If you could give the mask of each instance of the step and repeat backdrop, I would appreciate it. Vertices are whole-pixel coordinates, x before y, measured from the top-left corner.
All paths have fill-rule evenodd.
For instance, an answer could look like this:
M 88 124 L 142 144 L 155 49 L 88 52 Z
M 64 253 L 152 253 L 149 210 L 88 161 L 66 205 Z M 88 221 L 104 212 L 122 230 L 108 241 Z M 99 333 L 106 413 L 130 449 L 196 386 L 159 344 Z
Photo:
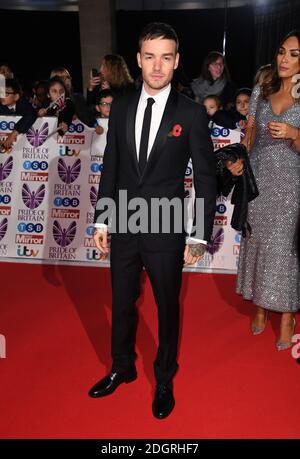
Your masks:
M 106 143 L 107 119 L 98 120 L 105 132 L 101 135 L 96 134 L 95 130 L 86 126 L 78 120 L 73 122 L 64 136 L 58 136 L 56 118 L 45 117 L 38 119 L 28 133 L 19 136 L 12 149 L 0 152 L 0 261 L 28 261 L 50 263 L 74 263 L 86 265 L 109 266 L 109 260 L 102 261 L 93 241 L 93 218 Z M 230 224 L 232 209 L 230 198 L 220 197 L 216 203 L 216 212 L 213 236 L 203 260 L 187 270 L 194 271 L 236 272 L 239 250 L 240 234 L 231 228 Z M 215 150 L 226 144 L 240 141 L 241 132 L 214 126 L 211 130 Z M 0 116 L 0 141 L 6 138 L 19 118 Z M 186 195 L 193 199 L 193 173 L 191 162 L 187 168 L 185 181 Z

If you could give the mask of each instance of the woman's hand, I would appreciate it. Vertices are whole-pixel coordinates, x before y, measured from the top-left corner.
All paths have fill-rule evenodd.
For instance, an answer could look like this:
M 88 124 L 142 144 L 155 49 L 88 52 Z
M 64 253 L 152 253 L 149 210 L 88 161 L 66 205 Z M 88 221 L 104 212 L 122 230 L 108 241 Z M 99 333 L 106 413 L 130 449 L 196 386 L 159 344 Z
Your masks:
M 96 134 L 100 135 L 103 134 L 104 130 L 105 129 L 101 126 L 99 125 L 97 126 L 96 126 L 95 130 Z
M 100 75 L 96 77 L 92 77 L 91 75 L 88 86 L 88 91 L 92 91 L 98 86 L 101 84 L 101 75 Z
M 227 169 L 231 172 L 231 174 L 235 176 L 239 176 L 243 174 L 244 170 L 244 163 L 243 159 L 238 159 L 238 160 L 234 162 L 230 161 L 227 161 L 226 164 Z
M 294 141 L 298 138 L 299 134 L 299 130 L 295 127 L 287 123 L 277 122 L 269 122 L 268 125 L 268 129 L 272 137 L 276 139 L 289 139 Z
M 4 148 L 4 149 L 8 150 L 17 139 L 18 133 L 19 132 L 15 131 L 16 130 L 12 131 L 2 143 L 2 145 Z
M 68 127 L 67 123 L 63 122 L 61 122 L 58 127 L 62 132 L 63 130 L 63 133 L 66 133 L 68 129 Z
M 102 91 L 104 89 L 110 89 L 110 85 L 108 81 L 104 80 L 101 82 L 101 87 Z

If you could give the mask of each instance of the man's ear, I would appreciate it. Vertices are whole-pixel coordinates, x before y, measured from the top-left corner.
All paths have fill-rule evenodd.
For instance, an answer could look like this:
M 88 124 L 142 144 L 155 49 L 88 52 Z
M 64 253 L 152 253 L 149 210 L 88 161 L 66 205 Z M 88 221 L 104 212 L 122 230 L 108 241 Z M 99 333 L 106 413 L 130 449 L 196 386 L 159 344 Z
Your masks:
M 179 60 L 180 56 L 178 52 L 177 52 L 175 57 L 175 61 L 174 70 L 177 69 L 179 62 Z
M 18 93 L 14 94 L 14 99 L 16 103 L 20 98 L 20 95 L 21 94 Z
M 137 54 L 137 62 L 139 67 L 141 68 L 141 55 L 139 51 Z

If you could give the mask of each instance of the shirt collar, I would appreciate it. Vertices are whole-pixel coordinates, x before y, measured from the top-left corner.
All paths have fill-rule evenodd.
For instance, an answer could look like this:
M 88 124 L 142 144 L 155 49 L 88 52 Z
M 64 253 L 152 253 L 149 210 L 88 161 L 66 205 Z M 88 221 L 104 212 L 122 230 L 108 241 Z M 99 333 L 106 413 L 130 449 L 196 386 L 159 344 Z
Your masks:
M 146 100 L 150 97 L 152 97 L 157 105 L 161 105 L 163 104 L 165 105 L 170 93 L 171 89 L 171 84 L 169 83 L 167 87 L 166 87 L 161 91 L 155 95 L 151 95 L 146 92 L 144 85 L 142 86 L 141 97 L 140 95 L 141 101 L 146 102 Z

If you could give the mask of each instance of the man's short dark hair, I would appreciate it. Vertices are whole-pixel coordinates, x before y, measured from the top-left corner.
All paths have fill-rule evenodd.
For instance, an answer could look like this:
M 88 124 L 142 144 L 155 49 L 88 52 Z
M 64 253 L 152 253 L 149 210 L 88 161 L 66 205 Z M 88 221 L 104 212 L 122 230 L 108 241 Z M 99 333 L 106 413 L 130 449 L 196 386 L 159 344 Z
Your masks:
M 113 92 L 109 89 L 104 89 L 102 90 L 101 90 L 97 96 L 97 103 L 100 103 L 102 98 L 112 97 L 113 99 L 114 95 Z
M 176 45 L 176 51 L 178 51 L 179 46 L 179 42 L 178 37 L 173 27 L 168 24 L 161 22 L 153 22 L 145 26 L 141 33 L 139 37 L 139 49 L 140 51 L 143 41 L 150 40 L 158 38 L 169 39 L 175 41 Z

